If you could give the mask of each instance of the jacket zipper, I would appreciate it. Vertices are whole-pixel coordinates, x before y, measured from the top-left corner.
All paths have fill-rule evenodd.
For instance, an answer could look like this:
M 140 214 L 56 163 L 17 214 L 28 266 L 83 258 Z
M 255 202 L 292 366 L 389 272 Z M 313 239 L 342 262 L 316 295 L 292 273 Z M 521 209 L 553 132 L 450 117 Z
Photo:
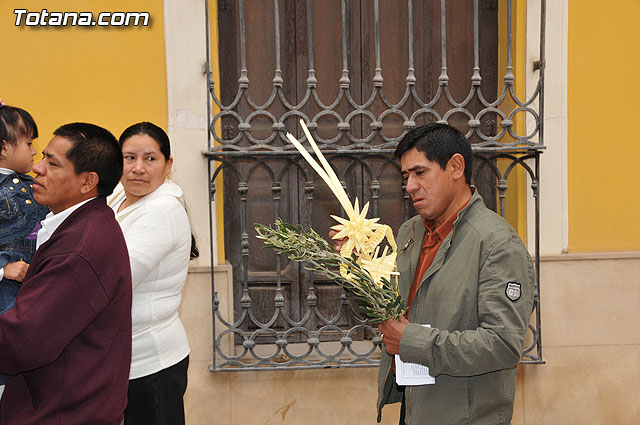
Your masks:
M 382 409 L 387 402 L 389 398 L 389 394 L 384 394 L 384 397 L 386 397 L 386 401 L 385 399 L 381 400 L 377 407 L 378 412 L 378 417 L 380 417 Z M 386 384 L 389 378 L 389 376 L 392 370 L 392 366 L 390 365 L 388 369 L 384 380 L 384 384 L 382 385 L 386 386 Z
M 405 386 L 405 410 L 406 408 L 405 417 L 405 425 L 409 425 L 413 422 L 411 419 L 411 403 L 410 401 L 412 393 L 412 386 Z M 416 311 L 419 310 L 413 310 L 418 308 L 420 304 L 418 294 L 420 291 L 420 287 L 416 292 L 411 310 Z M 415 322 L 416 314 L 410 315 L 414 317 L 408 319 L 413 319 Z
M 412 386 L 409 386 L 405 387 L 405 397 L 406 411 L 407 409 L 405 416 L 405 425 L 411 425 L 412 421 L 411 418 L 412 418 L 410 405 L 411 405 L 410 401 L 412 392 Z

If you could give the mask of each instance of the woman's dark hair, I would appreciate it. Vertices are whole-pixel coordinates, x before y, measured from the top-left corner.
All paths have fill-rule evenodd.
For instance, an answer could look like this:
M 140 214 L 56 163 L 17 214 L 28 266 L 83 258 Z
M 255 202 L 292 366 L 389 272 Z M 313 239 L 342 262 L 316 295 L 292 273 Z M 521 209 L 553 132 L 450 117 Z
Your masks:
M 0 103 L 0 149 L 5 141 L 14 146 L 20 139 L 27 139 L 31 140 L 38 137 L 38 130 L 34 120 L 28 112 L 21 108 L 9 106 Z
M 169 137 L 163 129 L 150 122 L 141 122 L 133 125 L 124 130 L 124 131 L 120 137 L 119 142 L 121 149 L 125 141 L 129 138 L 135 135 L 147 135 L 156 141 L 162 154 L 168 161 L 171 155 Z
M 199 257 L 199 250 L 197 246 L 195 238 L 192 232 L 191 237 L 191 242 L 190 259 L 195 259 Z
M 129 126 L 121 135 L 119 139 L 120 148 L 122 149 L 124 142 L 129 138 L 136 135 L 147 135 L 156 141 L 161 152 L 166 160 L 169 160 L 171 154 L 169 137 L 163 129 L 150 122 L 141 122 Z M 191 240 L 190 259 L 194 259 L 199 257 L 199 252 L 193 232 L 191 235 Z

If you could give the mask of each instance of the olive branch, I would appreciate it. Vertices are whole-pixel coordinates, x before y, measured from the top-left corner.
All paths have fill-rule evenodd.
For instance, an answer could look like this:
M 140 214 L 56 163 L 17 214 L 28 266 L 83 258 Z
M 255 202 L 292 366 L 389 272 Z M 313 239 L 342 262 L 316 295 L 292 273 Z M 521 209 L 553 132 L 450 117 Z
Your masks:
M 358 259 L 353 252 L 350 257 L 343 257 L 330 246 L 327 241 L 312 229 L 299 225 L 293 225 L 277 219 L 273 227 L 266 226 L 261 224 L 255 224 L 257 238 L 264 240 L 266 246 L 273 249 L 279 254 L 286 254 L 290 260 L 304 263 L 304 268 L 310 271 L 322 273 L 346 290 L 349 299 L 356 304 L 361 312 L 375 325 L 389 319 L 399 320 L 406 311 L 404 302 L 400 296 L 394 279 L 394 283 L 382 276 L 377 284 L 370 272 L 358 264 Z M 342 266 L 343 272 L 339 272 Z

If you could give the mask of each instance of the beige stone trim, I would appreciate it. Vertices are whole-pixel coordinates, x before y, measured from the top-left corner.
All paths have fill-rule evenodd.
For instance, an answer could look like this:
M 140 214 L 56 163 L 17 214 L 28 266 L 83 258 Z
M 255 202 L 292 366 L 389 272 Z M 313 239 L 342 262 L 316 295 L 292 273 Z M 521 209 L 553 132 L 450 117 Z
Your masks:
M 546 147 L 540 158 L 540 250 L 542 254 L 554 255 L 567 252 L 569 243 L 567 151 L 568 136 L 567 132 L 568 122 L 567 100 L 568 50 L 568 0 L 547 2 L 545 57 L 546 55 L 544 122 L 544 143 Z M 534 92 L 540 72 L 534 71 L 533 62 L 539 59 L 540 23 L 540 0 L 526 1 L 527 11 L 526 69 L 527 96 Z M 535 219 L 534 201 L 530 189 L 530 179 L 527 181 L 527 239 L 529 251 L 533 251 L 535 240 Z M 527 124 L 529 132 L 533 130 L 535 123 L 530 119 Z M 538 107 L 537 100 L 534 106 Z
M 189 269 L 189 273 L 210 273 L 212 268 L 208 266 L 194 265 L 190 265 Z M 232 273 L 232 266 L 227 263 L 224 264 L 218 264 L 214 266 L 214 271 L 217 273 Z
M 593 260 L 609 260 L 632 259 L 640 259 L 640 251 L 622 251 L 620 252 L 604 252 L 582 253 L 572 253 L 552 255 L 543 255 L 539 258 L 542 262 L 553 261 L 570 261 Z
M 184 192 L 192 230 L 196 238 L 201 257 L 191 262 L 198 266 L 207 266 L 211 263 L 210 243 L 207 159 L 200 153 L 207 150 L 207 128 L 208 123 L 207 110 L 207 83 L 204 71 L 206 60 L 206 26 L 204 1 L 196 0 L 164 0 L 164 28 L 166 49 L 168 120 L 168 134 L 171 140 L 174 163 L 171 178 L 179 184 Z M 215 251 L 213 257 L 217 258 Z

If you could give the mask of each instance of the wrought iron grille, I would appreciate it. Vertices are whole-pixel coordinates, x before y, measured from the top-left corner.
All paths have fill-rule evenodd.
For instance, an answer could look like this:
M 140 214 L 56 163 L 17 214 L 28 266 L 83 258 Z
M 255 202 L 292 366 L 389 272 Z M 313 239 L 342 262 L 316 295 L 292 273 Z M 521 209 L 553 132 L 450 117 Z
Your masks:
M 447 122 L 461 129 L 472 143 L 474 155 L 474 181 L 488 206 L 504 216 L 509 185 L 507 179 L 519 169 L 528 177 L 534 204 L 535 266 L 539 271 L 539 162 L 543 146 L 543 127 L 545 0 L 541 0 L 540 49 L 537 89 L 525 100 L 517 95 L 512 56 L 512 1 L 506 1 L 505 21 L 499 21 L 498 1 L 448 2 L 409 0 L 402 2 L 380 2 L 376 0 L 218 1 L 221 80 L 214 81 L 208 59 L 209 120 L 209 149 L 204 153 L 209 163 L 210 205 L 220 196 L 215 181 L 223 179 L 226 258 L 233 266 L 233 293 L 221 300 L 212 271 L 214 347 L 212 371 L 297 369 L 377 366 L 382 342 L 376 329 L 353 314 L 343 293 L 322 276 L 314 275 L 279 255 L 263 253 L 263 243 L 254 237 L 252 218 L 267 224 L 278 218 L 314 227 L 321 235 L 329 231 L 328 213 L 342 213 L 323 184 L 284 137 L 288 131 L 301 138 L 296 120 L 303 118 L 349 193 L 371 203 L 369 216 L 377 216 L 395 229 L 414 212 L 403 184 L 399 166 L 392 153 L 405 132 L 425 122 Z M 537 292 L 523 363 L 542 363 L 538 273 Z M 497 26 L 506 26 L 506 41 L 498 42 Z M 505 51 L 503 69 L 498 70 L 498 49 Z M 221 84 L 221 96 L 216 95 L 215 84 Z M 394 68 L 383 80 L 384 70 Z M 464 27 L 467 35 L 457 36 Z

